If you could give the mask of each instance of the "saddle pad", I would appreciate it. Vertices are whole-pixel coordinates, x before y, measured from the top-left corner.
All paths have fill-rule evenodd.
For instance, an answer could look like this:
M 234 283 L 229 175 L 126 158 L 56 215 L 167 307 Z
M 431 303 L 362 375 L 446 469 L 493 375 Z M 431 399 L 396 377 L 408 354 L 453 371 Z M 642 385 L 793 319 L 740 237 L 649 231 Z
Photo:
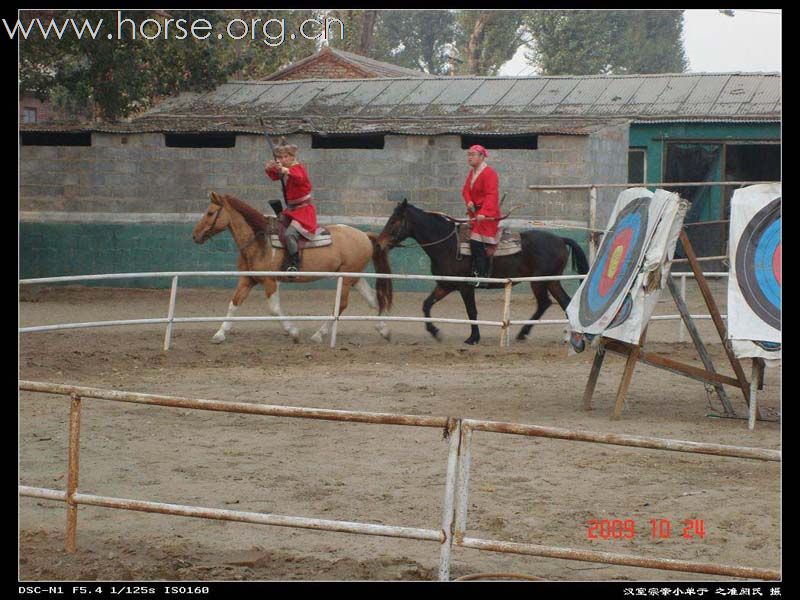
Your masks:
M 516 254 L 521 251 L 520 233 L 511 233 L 508 229 L 503 229 L 501 235 L 500 241 L 493 256 L 503 256 Z M 460 251 L 462 255 L 471 255 L 470 245 L 467 237 L 467 242 L 461 241 L 460 246 Z
M 324 247 L 332 244 L 332 240 L 330 232 L 326 228 L 319 227 L 315 232 L 314 238 L 304 240 L 303 247 L 307 248 Z M 270 234 L 270 240 L 272 247 L 278 248 L 282 248 L 284 247 L 277 234 Z

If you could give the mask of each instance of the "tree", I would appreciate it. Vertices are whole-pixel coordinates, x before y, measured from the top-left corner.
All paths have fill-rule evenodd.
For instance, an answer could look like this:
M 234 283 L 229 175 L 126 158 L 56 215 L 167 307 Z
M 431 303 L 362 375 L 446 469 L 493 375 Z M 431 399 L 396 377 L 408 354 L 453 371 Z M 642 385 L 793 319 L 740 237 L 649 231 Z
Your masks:
M 553 11 L 530 11 L 525 18 L 525 26 L 534 40 L 533 50 L 526 54 L 526 59 L 544 75 L 574 75 L 684 72 L 688 65 L 683 46 L 683 10 L 651 10 L 631 11 L 621 10 L 591 11 L 581 10 L 571 11 L 557 10 Z
M 50 36 L 47 40 L 33 34 L 19 43 L 19 80 L 21 93 L 34 95 L 43 100 L 50 99 L 58 108 L 75 115 L 95 112 L 101 118 L 113 121 L 150 107 L 164 97 L 188 90 L 199 91 L 212 89 L 230 77 L 257 79 L 316 51 L 316 42 L 299 36 L 290 43 L 288 37 L 303 20 L 318 15 L 311 11 L 272 11 L 270 18 L 285 19 L 285 41 L 278 45 L 267 46 L 261 22 L 253 32 L 253 19 L 262 15 L 255 11 L 224 11 L 173 10 L 126 14 L 138 25 L 151 16 L 163 23 L 166 18 L 185 19 L 185 26 L 202 18 L 212 23 L 213 32 L 223 32 L 231 22 L 231 36 L 242 37 L 244 24 L 252 30 L 238 41 L 225 33 L 220 40 L 214 35 L 205 40 L 189 35 L 180 40 L 173 36 L 144 39 L 139 32 L 135 37 L 130 27 L 121 27 L 122 39 L 107 39 L 106 35 L 80 39 L 68 32 L 60 38 Z M 54 19 L 60 23 L 71 18 L 77 25 L 87 20 L 97 25 L 101 18 L 108 24 L 112 11 L 49 11 L 48 15 L 22 12 L 21 20 L 28 22 L 34 18 Z M 277 30 L 270 28 L 267 33 L 277 36 Z
M 516 10 L 491 10 L 485 11 L 463 10 L 458 12 L 455 40 L 456 52 L 460 60 L 455 74 L 484 75 L 495 75 L 503 64 L 512 58 L 520 46 L 525 45 L 525 31 L 523 27 L 528 11 Z
M 209 89 L 224 79 L 225 69 L 208 45 L 197 39 L 175 40 L 134 38 L 130 30 L 122 28 L 122 39 L 110 39 L 100 34 L 97 39 L 79 38 L 68 33 L 60 38 L 35 36 L 20 41 L 19 62 L 20 93 L 34 95 L 43 100 L 51 99 L 60 110 L 65 108 L 73 113 L 92 112 L 91 107 L 96 107 L 99 116 L 112 121 L 149 106 L 153 99 L 185 89 Z M 60 22 L 72 18 L 76 24 L 88 20 L 97 25 L 101 19 L 108 23 L 109 11 L 56 11 L 51 17 Z M 189 19 L 196 19 L 203 16 L 194 11 Z M 21 21 L 34 17 L 23 13 Z M 136 17 L 142 22 L 145 17 L 140 14 Z
M 450 55 L 454 46 L 455 26 L 455 12 L 448 10 L 409 10 L 405 11 L 380 11 L 376 27 L 375 44 L 372 49 L 371 57 L 409 68 L 439 75 L 449 74 L 451 67 Z

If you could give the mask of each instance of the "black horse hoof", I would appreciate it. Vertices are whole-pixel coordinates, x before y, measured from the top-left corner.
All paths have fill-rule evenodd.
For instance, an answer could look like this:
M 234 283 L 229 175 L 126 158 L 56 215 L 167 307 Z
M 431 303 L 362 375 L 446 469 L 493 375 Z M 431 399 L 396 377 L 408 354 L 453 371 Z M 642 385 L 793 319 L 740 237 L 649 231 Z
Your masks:
M 428 328 L 427 329 L 427 330 L 434 338 L 435 339 L 440 342 L 442 341 L 442 337 L 441 332 L 438 328 L 432 326 Z
M 481 339 L 477 338 L 473 338 L 471 337 L 464 341 L 465 344 L 470 345 L 477 345 Z
M 525 341 L 527 338 L 527 334 L 522 332 L 521 332 L 516 336 L 516 340 L 519 341 Z

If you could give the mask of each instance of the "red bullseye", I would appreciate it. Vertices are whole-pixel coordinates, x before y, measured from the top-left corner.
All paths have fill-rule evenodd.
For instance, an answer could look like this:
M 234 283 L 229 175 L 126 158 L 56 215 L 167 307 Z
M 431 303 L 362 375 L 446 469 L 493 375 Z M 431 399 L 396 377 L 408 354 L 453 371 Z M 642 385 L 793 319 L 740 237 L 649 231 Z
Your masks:
M 632 228 L 626 228 L 617 235 L 610 249 L 604 271 L 598 285 L 598 293 L 602 296 L 606 296 L 614 286 L 618 280 L 625 262 L 625 258 L 628 252 L 633 233 Z
M 774 276 L 778 283 L 778 285 L 782 285 L 782 244 L 780 241 L 776 247 L 776 248 L 772 258 L 772 267 Z

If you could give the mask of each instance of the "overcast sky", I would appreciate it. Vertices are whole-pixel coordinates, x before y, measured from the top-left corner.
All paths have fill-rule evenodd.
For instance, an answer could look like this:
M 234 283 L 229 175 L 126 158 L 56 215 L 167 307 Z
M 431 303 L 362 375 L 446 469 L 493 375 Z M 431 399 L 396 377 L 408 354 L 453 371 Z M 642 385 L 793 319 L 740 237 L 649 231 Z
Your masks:
M 690 72 L 781 71 L 781 9 L 736 10 L 733 17 L 725 16 L 717 10 L 685 10 L 684 43 Z M 500 75 L 536 75 L 535 70 L 526 64 L 522 50 L 500 70 Z

